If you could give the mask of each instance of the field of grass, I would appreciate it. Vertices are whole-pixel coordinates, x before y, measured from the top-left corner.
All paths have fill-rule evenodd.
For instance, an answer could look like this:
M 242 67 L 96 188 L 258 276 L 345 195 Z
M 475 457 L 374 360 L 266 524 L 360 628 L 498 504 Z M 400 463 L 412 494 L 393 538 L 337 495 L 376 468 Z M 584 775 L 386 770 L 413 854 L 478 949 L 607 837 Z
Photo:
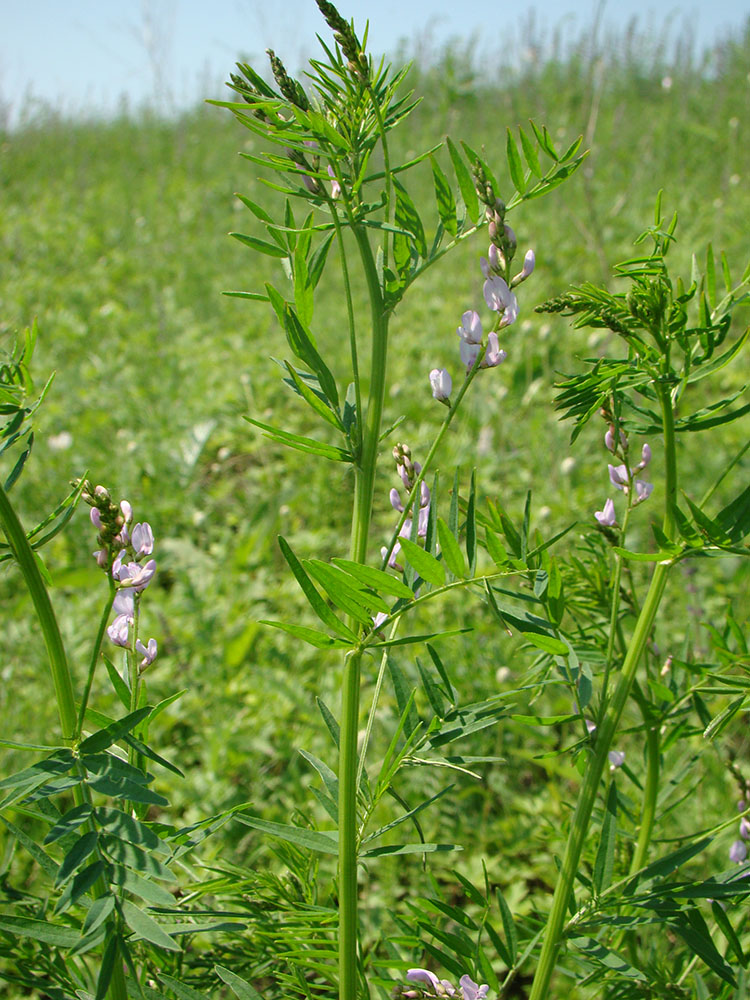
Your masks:
M 34 372 L 40 386 L 53 369 L 56 377 L 38 419 L 34 454 L 14 493 L 25 522 L 41 519 L 83 473 L 130 501 L 156 535 L 160 570 L 145 606 L 145 632 L 158 638 L 161 652 L 148 681 L 152 700 L 186 692 L 160 717 L 157 743 L 187 772 L 185 781 L 158 779 L 186 824 L 244 801 L 269 820 L 284 821 L 306 801 L 310 816 L 321 818 L 308 790 L 315 777 L 297 750 L 332 757 L 314 698 L 337 707 L 339 662 L 335 654 L 319 653 L 257 623 L 260 618 L 307 619 L 306 605 L 276 546 L 278 533 L 292 539 L 298 554 L 326 559 L 346 553 L 351 502 L 348 472 L 269 442 L 241 418 L 245 414 L 305 432 L 305 416 L 280 380 L 285 341 L 269 305 L 221 295 L 224 290 L 256 290 L 280 275 L 276 262 L 251 254 L 227 233 L 258 231 L 235 191 L 263 204 L 276 197 L 237 151 L 254 151 L 253 139 L 225 111 L 203 106 L 170 122 L 153 115 L 103 122 L 68 121 L 52 116 L 0 137 L 0 346 L 10 348 L 14 334 L 36 319 L 40 332 Z M 587 527 L 604 498 L 602 424 L 592 421 L 573 449 L 552 408 L 554 380 L 586 358 L 607 352 L 607 335 L 581 334 L 562 318 L 535 313 L 533 307 L 575 282 L 590 280 L 616 287 L 610 265 L 630 255 L 634 237 L 651 222 L 657 190 L 680 218 L 673 255 L 689 282 L 691 257 L 712 242 L 739 278 L 750 252 L 750 28 L 699 61 L 680 51 L 672 58 L 638 35 L 594 47 L 588 38 L 540 66 L 488 80 L 465 54 L 445 51 L 432 66 L 414 66 L 410 84 L 424 99 L 396 141 L 395 160 L 432 146 L 447 134 L 483 149 L 488 163 L 504 164 L 505 129 L 532 119 L 547 125 L 561 148 L 583 133 L 590 155 L 572 182 L 512 214 L 520 249 L 535 248 L 537 271 L 519 294 L 522 313 L 506 339 L 509 361 L 481 383 L 445 446 L 442 469 L 459 468 L 463 484 L 476 466 L 480 491 L 520 517 L 527 489 L 533 492 L 533 519 L 551 534 L 577 518 Z M 566 757 L 537 760 L 549 740 L 510 723 L 478 734 L 470 753 L 505 758 L 479 781 L 458 774 L 453 792 L 423 820 L 426 837 L 463 844 L 463 855 L 431 866 L 436 877 L 454 866 L 481 883 L 483 862 L 517 914 L 529 913 L 548 893 L 576 769 Z M 407 441 L 418 459 L 440 420 L 426 380 L 429 369 L 454 361 L 459 315 L 480 303 L 482 238 L 434 269 L 394 315 L 385 426 L 404 416 L 392 440 Z M 3 613 L 0 708 L 5 740 L 33 740 L 58 726 L 43 649 L 19 577 L 5 566 L 0 582 Z M 91 557 L 95 534 L 83 509 L 45 551 L 57 612 L 80 679 L 107 589 Z M 712 655 L 706 623 L 722 628 L 719 612 L 732 597 L 736 619 L 748 627 L 750 583 L 746 564 L 728 560 L 706 566 L 672 602 L 655 638 L 664 653 L 700 659 Z M 455 602 L 440 608 L 442 625 L 473 626 L 474 633 L 440 645 L 467 702 L 521 679 L 532 660 L 488 618 Z M 741 759 L 749 744 L 741 722 L 724 749 L 692 775 L 691 825 L 707 825 L 735 809 L 726 755 Z M 681 440 L 680 458 L 697 500 L 750 434 L 748 417 L 718 430 L 719 449 Z M 368 872 L 366 918 L 373 936 L 387 918 L 389 899 L 430 886 L 430 876 L 402 862 Z M 230 823 L 205 843 L 204 862 L 280 868 L 260 835 Z M 316 331 L 327 355 L 346 339 L 346 310 L 333 267 L 316 303 Z M 390 530 L 392 470 L 384 460 L 375 508 L 384 543 Z M 104 674 L 97 681 L 93 699 L 103 712 L 114 706 Z M 728 369 L 721 389 L 737 392 L 748 378 L 740 366 Z M 432 197 L 428 166 L 414 197 L 426 206 Z M 6 751 L 2 770 L 28 763 L 21 751 Z M 639 751 L 624 734 L 623 746 L 639 771 Z M 568 710 L 552 695 L 539 714 Z M 676 837 L 683 822 L 678 808 L 666 825 Z M 415 665 L 405 656 L 402 668 L 418 683 Z M 565 543 L 574 549 L 582 533 L 574 529 Z M 391 716 L 395 703 L 389 694 L 381 710 Z M 715 850 L 721 867 L 728 841 Z M 749 479 L 747 455 L 738 476 Z

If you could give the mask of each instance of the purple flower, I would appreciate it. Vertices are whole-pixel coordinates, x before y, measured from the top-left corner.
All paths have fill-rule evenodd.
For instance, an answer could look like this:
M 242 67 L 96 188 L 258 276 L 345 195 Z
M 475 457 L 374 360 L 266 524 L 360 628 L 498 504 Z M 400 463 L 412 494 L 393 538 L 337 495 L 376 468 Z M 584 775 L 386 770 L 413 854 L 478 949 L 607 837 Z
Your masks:
M 518 305 L 516 297 L 510 290 L 504 279 L 498 275 L 494 275 L 486 280 L 483 291 L 486 303 L 490 309 L 502 314 L 500 327 L 508 326 L 514 322 L 518 314 Z
M 156 561 L 152 559 L 142 566 L 135 562 L 124 564 L 121 561 L 122 552 L 113 565 L 113 575 L 124 587 L 131 587 L 136 591 L 143 590 L 150 582 L 156 572 Z
M 747 847 L 743 840 L 735 840 L 732 844 L 729 851 L 729 857 L 732 862 L 739 864 L 745 861 L 747 857 Z
M 153 552 L 154 544 L 154 539 L 152 530 L 150 525 L 146 522 L 136 524 L 132 530 L 132 545 L 135 552 L 136 559 L 144 555 L 149 555 Z
M 633 471 L 636 472 L 645 468 L 651 460 L 652 454 L 650 447 L 647 443 L 644 443 L 642 450 L 642 455 L 641 462 L 637 465 Z
M 132 623 L 132 618 L 125 614 L 120 614 L 115 619 L 111 625 L 107 628 L 107 632 L 112 642 L 116 645 L 129 649 L 130 645 L 128 636 L 130 624 Z
M 429 375 L 433 396 L 436 400 L 446 403 L 449 399 L 452 389 L 452 380 L 450 374 L 443 368 L 432 370 Z
M 334 200 L 340 197 L 341 193 L 341 187 L 339 182 L 336 177 L 333 167 L 329 164 L 327 168 L 327 171 L 331 180 L 331 196 Z
M 127 500 L 122 500 L 120 503 L 120 509 L 124 518 L 126 524 L 131 523 L 133 518 L 133 512 L 132 507 Z
M 134 588 L 123 588 L 118 590 L 115 596 L 112 609 L 117 616 L 125 615 L 132 617 L 134 614 Z
M 135 648 L 137 652 L 143 656 L 141 667 L 144 668 L 152 664 L 157 654 L 157 643 L 154 638 L 150 638 L 146 647 L 140 639 L 136 640 Z
M 634 484 L 636 497 L 634 504 L 638 504 L 649 498 L 653 490 L 653 484 L 642 480 L 635 480 Z
M 483 984 L 480 986 L 472 980 L 470 976 L 465 975 L 460 978 L 459 984 L 461 988 L 463 1000 L 485 1000 L 489 988 L 487 984 Z
M 608 754 L 608 758 L 612 771 L 622 766 L 625 759 L 625 751 L 611 750 Z
M 445 980 L 438 980 L 436 976 L 431 971 L 423 969 L 409 969 L 405 978 L 411 982 L 423 982 L 429 985 L 433 992 L 426 995 L 433 997 L 437 997 L 454 996 L 456 991 L 449 981 Z
M 401 547 L 400 542 L 396 541 L 388 561 L 388 567 L 396 570 L 399 572 L 403 572 L 403 568 L 396 560 L 396 559 Z M 385 559 L 388 550 L 386 546 L 381 546 L 381 559 Z
M 98 566 L 103 569 L 106 569 L 108 562 L 108 552 L 105 550 L 98 550 L 93 553 L 96 560 Z
M 535 268 L 535 252 L 531 249 L 526 252 L 523 267 L 521 272 L 514 276 L 511 282 L 511 287 L 514 287 L 529 277 L 533 272 Z
M 468 310 L 462 314 L 462 325 L 457 328 L 457 335 L 464 341 L 469 344 L 480 344 L 482 340 L 483 332 L 481 320 L 479 314 L 474 310 Z
M 598 522 L 603 526 L 610 527 L 616 525 L 616 517 L 614 504 L 611 498 L 607 498 L 602 511 L 596 511 L 594 515 Z
M 627 490 L 629 483 L 628 468 L 623 464 L 616 466 L 608 464 L 609 476 L 611 483 L 619 490 Z
M 90 519 L 93 525 L 97 530 L 101 530 L 102 525 L 100 511 L 95 507 L 90 508 Z
M 615 430 L 614 425 L 610 425 L 605 435 L 604 440 L 606 448 L 614 454 L 616 447 L 614 440 L 614 434 Z M 620 445 L 625 449 L 627 446 L 627 439 L 622 429 L 620 429 L 619 436 Z
M 750 820 L 746 817 L 742 817 L 740 823 L 739 832 L 741 837 L 745 840 L 750 839 Z

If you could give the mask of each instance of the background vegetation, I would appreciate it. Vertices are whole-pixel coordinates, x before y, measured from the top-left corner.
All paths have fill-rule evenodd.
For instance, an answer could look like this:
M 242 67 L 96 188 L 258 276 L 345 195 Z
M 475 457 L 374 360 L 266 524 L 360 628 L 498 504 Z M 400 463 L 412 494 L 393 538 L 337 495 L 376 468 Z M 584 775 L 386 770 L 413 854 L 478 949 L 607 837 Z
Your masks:
M 272 358 L 283 355 L 282 337 L 269 306 L 221 295 L 225 289 L 257 290 L 275 270 L 273 261 L 252 255 L 226 233 L 256 231 L 235 191 L 261 203 L 275 196 L 236 151 L 252 151 L 253 140 L 224 111 L 202 107 L 171 121 L 152 114 L 104 122 L 63 120 L 52 114 L 0 138 L 0 339 L 8 348 L 16 331 L 38 319 L 37 379 L 58 373 L 39 419 L 34 453 L 16 499 L 29 525 L 57 504 L 71 479 L 84 474 L 130 500 L 158 538 L 159 574 L 148 596 L 145 631 L 161 642 L 150 684 L 155 699 L 184 688 L 185 694 L 161 716 L 161 742 L 188 775 L 168 788 L 186 823 L 246 800 L 267 819 L 285 821 L 315 777 L 297 751 L 329 752 L 314 697 L 335 704 L 337 657 L 303 648 L 256 620 L 308 614 L 276 546 L 277 533 L 293 539 L 298 555 L 343 555 L 350 505 L 347 473 L 266 441 L 240 418 L 245 412 L 263 421 L 287 405 L 286 427 L 298 415 Z M 582 358 L 607 351 L 606 336 L 580 335 L 563 319 L 534 314 L 533 306 L 578 280 L 611 281 L 610 263 L 630 255 L 633 237 L 650 222 L 657 190 L 680 216 L 675 254 L 689 278 L 691 254 L 712 241 L 739 274 L 747 261 L 750 203 L 750 28 L 699 59 L 686 44 L 671 51 L 635 32 L 599 45 L 590 37 L 512 75 L 474 64 L 471 45 L 454 45 L 411 71 L 411 86 L 425 98 L 399 139 L 417 153 L 447 134 L 481 148 L 490 164 L 504 162 L 505 128 L 532 118 L 549 124 L 562 149 L 581 132 L 592 154 L 561 196 L 531 203 L 512 218 L 521 251 L 534 247 L 538 270 L 523 288 L 522 315 L 506 339 L 509 361 L 481 383 L 448 443 L 442 468 L 478 469 L 480 491 L 519 515 L 528 489 L 533 490 L 535 518 L 555 530 L 577 517 L 588 528 L 607 493 L 603 425 L 592 424 L 571 452 L 568 431 L 552 415 L 553 382 Z M 426 838 L 461 843 L 460 870 L 481 881 L 482 859 L 516 913 L 528 912 L 549 890 L 556 871 L 552 860 L 575 770 L 569 758 L 540 758 L 551 738 L 508 723 L 479 733 L 470 753 L 505 757 L 478 780 L 459 774 L 452 794 L 424 818 Z M 473 243 L 428 276 L 392 321 L 391 390 L 385 424 L 405 417 L 393 439 L 408 441 L 416 458 L 439 416 L 426 377 L 431 367 L 455 365 L 459 314 L 481 302 L 480 243 Z M 25 740 L 58 726 L 43 654 L 26 596 L 12 568 L 0 578 L 3 611 L 0 705 L 4 738 Z M 107 588 L 91 557 L 94 534 L 84 511 L 45 551 L 62 625 L 81 677 Z M 723 560 L 688 583 L 688 602 L 675 603 L 655 639 L 666 655 L 708 657 L 724 625 L 715 612 L 733 594 L 735 619 L 747 622 L 748 570 Z M 476 629 L 473 637 L 444 640 L 441 651 L 466 700 L 520 679 L 532 661 L 493 622 L 446 603 L 444 619 Z M 682 785 L 694 828 L 732 813 L 736 796 L 726 757 L 716 754 Z M 230 823 L 207 841 L 205 862 L 283 869 L 259 834 Z M 683 448 L 697 498 L 748 436 L 748 418 L 723 428 L 722 448 L 707 454 Z M 366 915 L 376 933 L 385 901 L 407 883 L 403 859 L 369 872 Z M 330 284 L 319 300 L 316 326 L 327 349 L 346 336 L 341 290 Z M 385 541 L 393 518 L 387 494 L 394 482 L 384 463 L 377 516 Z M 726 746 L 740 761 L 748 746 L 742 722 Z M 638 771 L 639 750 L 624 735 L 622 747 Z M 21 767 L 26 758 L 8 750 L 3 769 Z M 743 372 L 732 371 L 722 388 L 740 390 Z M 686 807 L 675 805 L 671 818 L 676 836 Z M 424 201 L 432 199 L 429 167 L 424 167 Z M 106 677 L 95 697 L 106 711 Z

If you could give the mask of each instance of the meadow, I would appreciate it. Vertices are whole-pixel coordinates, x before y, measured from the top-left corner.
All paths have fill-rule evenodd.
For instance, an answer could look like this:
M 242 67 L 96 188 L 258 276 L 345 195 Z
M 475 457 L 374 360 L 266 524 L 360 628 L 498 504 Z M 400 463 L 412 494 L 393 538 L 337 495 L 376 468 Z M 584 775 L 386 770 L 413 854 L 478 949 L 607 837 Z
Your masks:
M 32 372 L 38 388 L 56 373 L 35 421 L 34 450 L 12 495 L 24 525 L 40 521 L 83 475 L 131 502 L 157 538 L 159 569 L 144 607 L 144 634 L 159 636 L 159 657 L 146 676 L 151 705 L 172 697 L 150 729 L 156 745 L 186 776 L 159 770 L 154 787 L 172 802 L 170 822 L 189 826 L 245 803 L 266 822 L 318 826 L 327 817 L 313 791 L 321 781 L 300 750 L 326 760 L 332 747 L 317 701 L 339 711 L 339 657 L 260 624 L 263 618 L 311 623 L 310 610 L 278 547 L 277 535 L 293 540 L 298 555 L 325 559 L 346 554 L 353 482 L 348 468 L 281 447 L 241 418 L 282 423 L 293 434 L 313 433 L 283 382 L 284 335 L 269 304 L 223 294 L 282 280 L 277 259 L 253 254 L 227 233 L 258 233 L 258 223 L 235 193 L 278 212 L 279 197 L 239 153 L 259 154 L 262 143 L 220 108 L 205 106 L 170 120 L 153 111 L 109 121 L 61 119 L 52 111 L 0 138 L 0 346 L 9 350 L 17 333 L 35 321 L 39 330 Z M 524 206 L 514 220 L 520 248 L 534 247 L 537 268 L 524 289 L 522 312 L 507 336 L 508 361 L 470 397 L 440 452 L 445 491 L 457 468 L 464 483 L 476 468 L 477 491 L 520 519 L 531 490 L 533 526 L 549 537 L 577 522 L 559 545 L 584 560 L 594 512 L 602 503 L 603 422 L 592 420 L 571 447 L 571 428 L 554 413 L 555 382 L 611 347 L 609 330 L 577 330 L 565 316 L 535 312 L 533 307 L 585 280 L 619 291 L 612 265 L 632 255 L 634 238 L 651 223 L 659 189 L 667 216 L 680 215 L 669 265 L 689 279 L 694 252 L 702 262 L 709 242 L 738 276 L 747 264 L 750 204 L 750 27 L 703 56 L 633 32 L 602 42 L 588 36 L 514 72 L 475 65 L 469 44 L 459 43 L 412 67 L 407 83 L 422 100 L 403 131 L 393 132 L 393 160 L 406 160 L 449 135 L 469 142 L 510 186 L 505 163 L 506 127 L 546 122 L 559 149 L 581 136 L 589 157 L 560 190 Z M 382 859 L 361 876 L 363 939 L 376 971 L 372 996 L 388 996 L 386 969 L 435 961 L 461 938 L 460 912 L 476 916 L 484 889 L 500 890 L 516 920 L 532 928 L 548 902 L 578 773 L 575 758 L 554 754 L 567 740 L 564 721 L 535 728 L 505 719 L 465 740 L 466 767 L 450 774 L 451 792 L 419 816 L 425 840 L 461 844 L 462 853 Z M 253 982 L 264 997 L 327 995 L 273 968 L 273 955 L 300 962 L 291 945 L 298 908 L 328 905 L 316 895 L 318 859 L 225 816 L 181 870 L 181 889 L 192 905 L 233 911 L 218 930 L 197 934 L 164 971 L 203 991 L 214 961 Z M 444 269 L 434 268 L 393 314 L 384 428 L 401 421 L 384 450 L 401 440 L 423 454 L 440 420 L 426 374 L 455 349 L 456 325 L 463 310 L 481 300 L 482 234 L 460 246 Z M 747 670 L 750 571 L 740 556 L 679 565 L 653 640 L 662 656 L 688 663 L 726 662 Z M 491 612 L 455 597 L 431 610 L 429 627 L 472 629 L 436 644 L 466 705 L 503 690 L 519 689 L 510 714 L 564 719 L 569 697 L 553 686 L 525 701 L 522 690 L 539 653 L 501 627 Z M 17 570 L 6 562 L 0 581 L 3 614 L 0 704 L 3 774 L 28 766 L 30 755 L 13 744 L 54 742 L 60 726 L 38 628 Z M 654 848 L 664 854 L 689 833 L 733 818 L 749 745 L 744 707 L 737 706 L 720 744 L 703 754 L 700 726 L 664 765 L 668 786 Z M 75 679 L 81 684 L 107 588 L 93 559 L 94 535 L 83 506 L 43 552 Z M 750 415 L 716 428 L 710 449 L 677 440 L 683 480 L 696 503 L 749 439 Z M 0 900 L 4 909 L 23 895 L 30 914 L 47 912 L 40 866 L 0 831 Z M 337 374 L 348 325 L 342 283 L 331 267 L 315 295 L 318 343 Z M 375 488 L 372 558 L 391 535 L 393 472 L 382 466 Z M 17 955 L 5 939 L 0 951 L 2 996 L 64 997 L 17 974 Z M 643 780 L 642 747 L 634 720 L 627 718 L 619 733 L 626 795 Z M 387 746 L 403 705 L 397 683 L 381 699 L 372 739 Z M 743 359 L 718 375 L 719 392 L 743 404 L 748 365 Z M 727 830 L 700 857 L 700 872 L 723 871 L 734 832 Z M 115 695 L 104 671 L 96 676 L 90 701 L 105 715 L 117 712 Z M 410 192 L 420 209 L 434 200 L 429 163 L 412 175 Z M 412 656 L 400 664 L 422 714 L 431 706 Z M 443 776 L 406 775 L 402 798 L 442 789 Z M 750 478 L 747 453 L 715 498 L 720 507 Z M 647 518 L 632 529 L 635 550 L 652 545 Z M 672 995 L 702 997 L 705 982 L 689 979 Z M 527 996 L 528 970 L 523 969 L 504 995 Z M 650 563 L 633 563 L 631 587 L 644 587 Z M 692 411 L 710 403 L 700 383 L 689 398 Z M 191 997 L 162 981 L 153 996 Z M 748 324 L 742 305 L 733 318 L 733 336 Z M 604 995 L 582 982 L 568 996 Z M 750 926 L 743 917 L 738 933 L 747 950 Z M 654 467 L 655 496 L 664 485 L 664 471 Z M 650 961 L 667 961 L 654 944 Z M 354 282 L 358 307 L 366 288 Z

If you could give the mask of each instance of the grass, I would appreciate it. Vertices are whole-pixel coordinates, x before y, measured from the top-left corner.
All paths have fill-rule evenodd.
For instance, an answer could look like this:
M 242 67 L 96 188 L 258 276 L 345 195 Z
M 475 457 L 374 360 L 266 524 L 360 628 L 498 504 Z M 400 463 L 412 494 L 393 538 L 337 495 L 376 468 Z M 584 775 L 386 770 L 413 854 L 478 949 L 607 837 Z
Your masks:
M 27 523 L 44 515 L 83 471 L 132 501 L 137 517 L 153 524 L 160 570 L 145 606 L 146 632 L 158 637 L 161 651 L 150 682 L 152 699 L 185 688 L 183 698 L 162 716 L 159 740 L 188 774 L 168 790 L 186 823 L 244 800 L 269 819 L 284 820 L 308 795 L 312 777 L 297 748 L 331 756 L 314 702 L 316 694 L 336 708 L 336 659 L 308 651 L 256 621 L 307 612 L 274 542 L 277 533 L 293 539 L 298 553 L 326 558 L 345 551 L 351 483 L 345 471 L 278 448 L 241 421 L 243 413 L 302 429 L 305 419 L 282 384 L 273 357 L 284 358 L 284 340 L 267 306 L 222 296 L 222 289 L 259 289 L 277 270 L 225 235 L 256 230 L 234 191 L 262 202 L 274 197 L 236 152 L 253 144 L 225 112 L 201 107 L 170 122 L 154 115 L 99 123 L 49 118 L 0 137 L 0 179 L 4 208 L 0 221 L 0 343 L 36 317 L 41 331 L 35 373 L 58 372 L 40 417 L 35 455 L 15 492 Z M 446 133 L 484 148 L 489 163 L 504 162 L 505 128 L 532 118 L 548 124 L 561 148 L 582 132 L 591 153 L 578 177 L 559 194 L 531 204 L 512 218 L 522 250 L 534 246 L 538 270 L 522 290 L 522 316 L 507 336 L 508 363 L 482 382 L 446 446 L 443 470 L 479 468 L 480 490 L 520 514 L 527 489 L 533 489 L 535 518 L 550 533 L 577 517 L 586 523 L 605 497 L 600 425 L 590 427 L 574 452 L 551 411 L 554 378 L 608 345 L 605 336 L 586 339 L 562 320 L 536 315 L 532 307 L 573 282 L 611 280 L 610 264 L 631 254 L 633 237 L 650 222 L 657 190 L 681 216 L 675 253 L 688 277 L 691 254 L 723 248 L 737 277 L 746 263 L 750 188 L 750 104 L 747 99 L 750 32 L 728 40 L 702 64 L 679 52 L 671 59 L 632 36 L 593 49 L 589 37 L 533 67 L 488 78 L 449 51 L 412 71 L 411 85 L 425 98 L 402 135 L 395 157 L 425 149 Z M 508 850 L 516 857 L 508 901 L 522 915 L 545 897 L 555 870 L 550 858 L 575 774 L 567 758 L 536 759 L 548 740 L 510 723 L 477 739 L 476 754 L 499 753 L 513 766 L 492 769 L 480 783 L 459 776 L 454 793 L 425 819 L 425 837 L 466 843 L 460 870 L 481 881 L 481 858 L 487 856 L 491 880 L 505 883 Z M 394 317 L 387 421 L 406 416 L 394 439 L 407 440 L 418 458 L 439 420 L 426 378 L 429 368 L 457 361 L 455 329 L 462 311 L 482 301 L 478 257 L 487 247 L 475 242 L 427 277 Z M 25 740 L 57 729 L 42 652 L 17 575 L 6 571 L 0 581 L 4 608 L 0 705 L 6 739 Z M 80 679 L 106 589 L 90 555 L 94 534 L 83 512 L 45 552 L 59 613 Z M 747 615 L 747 570 L 727 561 L 700 573 L 686 608 L 678 602 L 656 638 L 663 650 L 708 657 L 711 649 L 704 626 L 733 595 L 739 620 Z M 480 638 L 450 640 L 444 650 L 468 700 L 521 675 L 529 661 L 481 614 L 453 605 L 439 612 L 447 622 L 475 625 Z M 722 429 L 719 447 L 707 453 L 690 441 L 681 455 L 697 498 L 748 436 L 748 418 Z M 334 360 L 345 329 L 344 305 L 333 269 L 316 307 L 314 329 Z M 426 881 L 414 863 L 369 873 L 370 921 L 376 928 L 393 893 Z M 730 809 L 731 783 L 719 757 L 704 764 L 712 780 L 697 786 L 692 820 L 698 825 Z M 206 858 L 257 857 L 259 866 L 272 864 L 258 836 L 230 825 L 208 842 Z M 387 497 L 394 476 L 384 460 L 376 520 L 384 540 L 392 517 Z M 422 207 L 432 199 L 428 169 L 411 192 Z M 740 389 L 742 372 L 729 370 L 723 389 Z M 106 684 L 100 676 L 95 697 L 106 711 Z M 22 766 L 22 754 L 7 752 L 5 766 Z M 741 753 L 745 737 L 735 736 L 730 751 Z M 639 752 L 624 741 L 634 768 Z

